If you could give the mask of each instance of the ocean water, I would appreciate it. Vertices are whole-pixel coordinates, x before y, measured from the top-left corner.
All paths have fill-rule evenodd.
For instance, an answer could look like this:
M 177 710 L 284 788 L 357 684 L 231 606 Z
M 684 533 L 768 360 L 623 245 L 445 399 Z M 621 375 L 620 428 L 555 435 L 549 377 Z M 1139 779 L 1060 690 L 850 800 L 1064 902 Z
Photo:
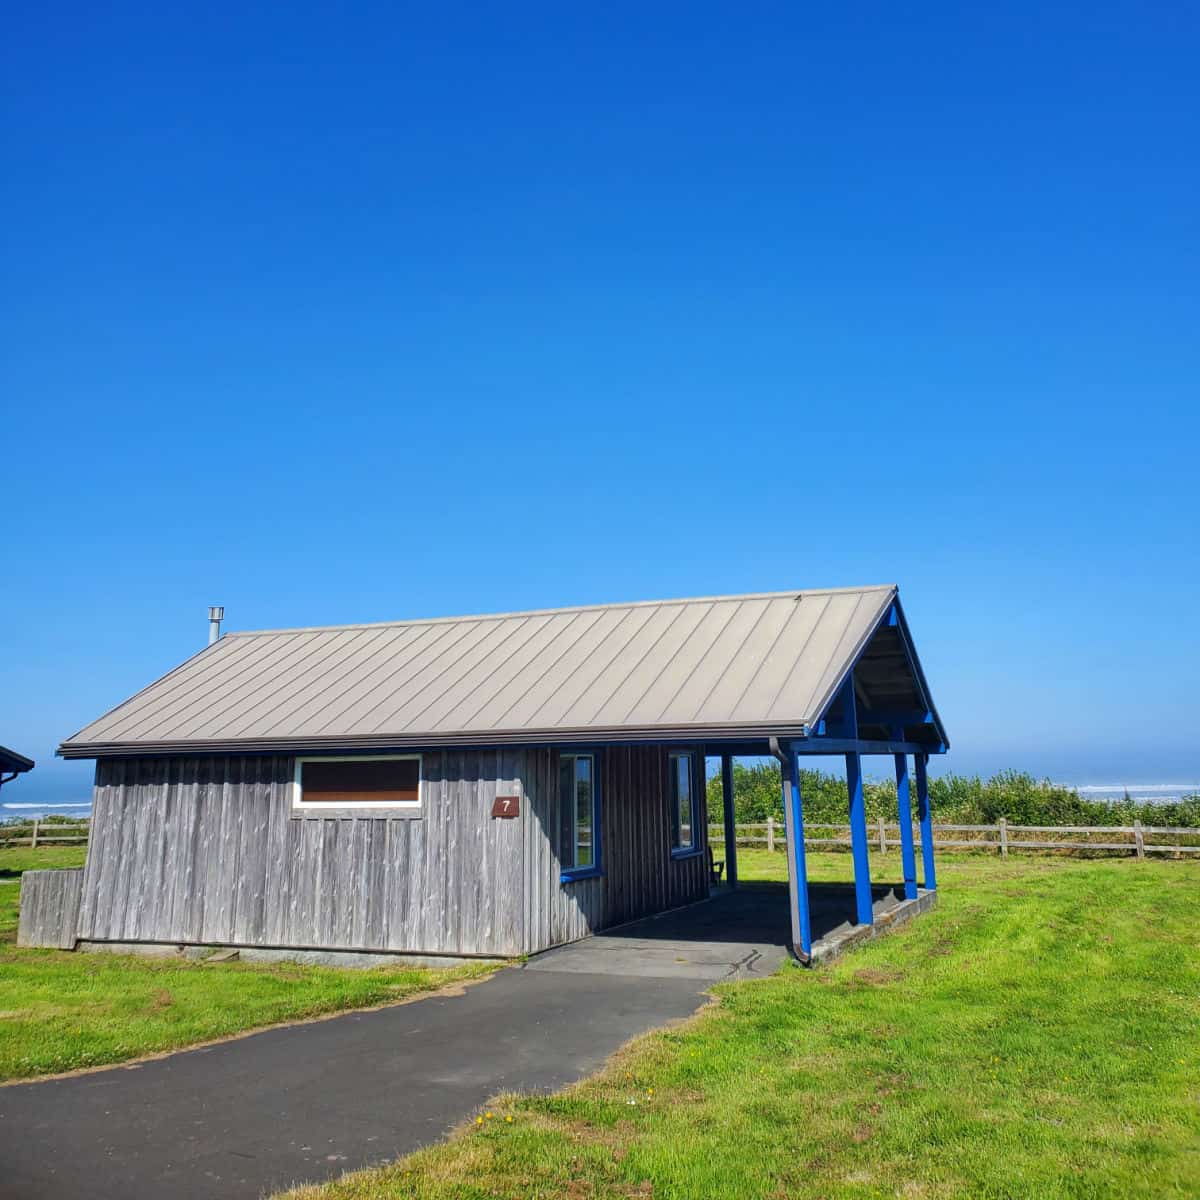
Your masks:
M 1127 790 L 1134 802 L 1164 803 L 1178 800 L 1185 796 L 1200 794 L 1200 782 L 1190 783 L 1067 784 L 1076 788 L 1082 798 L 1089 800 L 1108 800 L 1117 802 L 1122 801 Z
M 60 815 L 71 818 L 89 817 L 91 813 L 91 799 L 85 801 L 52 803 L 23 803 L 18 801 L 8 802 L 0 800 L 0 822 L 18 819 L 25 820 L 53 815 Z

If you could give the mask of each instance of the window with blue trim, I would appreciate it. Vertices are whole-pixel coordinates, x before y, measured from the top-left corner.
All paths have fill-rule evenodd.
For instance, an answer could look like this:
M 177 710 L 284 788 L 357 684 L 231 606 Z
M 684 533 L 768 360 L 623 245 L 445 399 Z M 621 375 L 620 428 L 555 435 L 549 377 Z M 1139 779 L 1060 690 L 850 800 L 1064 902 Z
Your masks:
M 695 850 L 697 843 L 697 789 L 695 785 L 694 755 L 689 752 L 670 752 L 669 757 L 669 792 L 673 825 L 673 852 L 686 852 Z
M 564 871 L 586 872 L 598 870 L 600 861 L 600 813 L 594 754 L 572 753 L 560 754 L 559 773 L 560 807 L 563 834 L 562 867 Z

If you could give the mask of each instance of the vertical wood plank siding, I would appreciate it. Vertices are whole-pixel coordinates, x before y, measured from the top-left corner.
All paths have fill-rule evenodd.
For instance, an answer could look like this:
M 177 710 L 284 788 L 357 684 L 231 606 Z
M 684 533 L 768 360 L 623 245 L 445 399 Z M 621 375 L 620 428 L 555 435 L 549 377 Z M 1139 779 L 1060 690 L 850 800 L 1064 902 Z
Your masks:
M 77 918 L 82 890 L 83 869 L 24 871 L 20 884 L 18 946 L 73 949 L 76 941 Z
M 519 903 L 524 875 L 524 840 L 521 820 L 492 820 L 490 813 L 499 778 L 519 779 L 522 751 L 436 752 L 423 755 L 424 812 L 420 819 L 290 816 L 291 758 L 248 756 L 100 761 L 97 768 L 91 836 L 80 902 L 78 937 L 88 940 L 216 944 L 478 955 L 512 955 L 524 950 L 525 934 Z
M 704 856 L 672 861 L 666 749 L 655 745 L 597 750 L 605 876 L 562 884 L 557 749 L 454 750 L 426 752 L 422 760 L 423 813 L 420 819 L 341 816 L 294 818 L 289 807 L 294 761 L 284 755 L 101 760 L 97 766 L 90 845 L 78 895 L 78 938 L 99 941 L 134 941 L 506 956 L 576 940 L 598 929 L 702 898 L 709 888 Z M 519 819 L 493 819 L 490 814 L 496 794 L 523 795 Z
M 560 884 L 562 871 L 557 750 L 529 751 L 526 790 L 539 829 L 528 831 L 530 871 L 526 880 L 528 952 L 578 939 L 594 931 L 706 898 L 709 885 L 706 852 L 707 813 L 701 785 L 698 854 L 682 859 L 671 858 L 672 829 L 667 775 L 669 750 L 661 745 L 610 747 L 597 751 L 601 801 L 604 876 Z
M 668 785 L 668 748 L 660 746 L 615 747 L 605 752 L 602 773 L 606 831 L 611 841 L 604 920 L 606 927 L 699 900 L 708 896 L 708 874 L 705 842 L 707 819 L 701 769 L 697 770 L 697 783 L 700 788 L 700 827 L 697 831 L 697 854 L 681 859 L 671 859 L 672 821 Z

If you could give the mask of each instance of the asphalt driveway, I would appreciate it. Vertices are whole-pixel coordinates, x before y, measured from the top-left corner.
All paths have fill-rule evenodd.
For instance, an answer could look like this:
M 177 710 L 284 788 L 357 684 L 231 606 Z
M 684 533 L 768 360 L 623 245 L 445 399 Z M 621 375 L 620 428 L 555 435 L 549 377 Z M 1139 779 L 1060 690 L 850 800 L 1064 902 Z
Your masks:
M 553 1091 L 594 1071 L 628 1038 L 694 1012 L 713 981 L 769 973 L 783 959 L 787 920 L 779 920 L 779 899 L 747 891 L 551 952 L 454 995 L 438 995 L 393 1007 L 277 1029 L 131 1066 L 0 1089 L 0 1195 L 7 1200 L 235 1200 L 252 1200 L 294 1183 L 332 1178 L 350 1169 L 393 1159 L 437 1140 L 498 1091 Z

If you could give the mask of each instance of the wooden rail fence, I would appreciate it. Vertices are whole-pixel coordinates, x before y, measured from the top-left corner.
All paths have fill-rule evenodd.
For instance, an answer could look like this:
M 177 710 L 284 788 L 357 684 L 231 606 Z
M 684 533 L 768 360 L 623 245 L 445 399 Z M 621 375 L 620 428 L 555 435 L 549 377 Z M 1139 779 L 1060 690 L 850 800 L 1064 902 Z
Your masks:
M 1151 826 L 1136 821 L 1130 826 L 1035 826 L 1011 825 L 1003 818 L 995 825 L 933 824 L 935 848 L 992 850 L 1007 858 L 1010 851 L 1035 850 L 1081 850 L 1134 854 L 1141 859 L 1151 854 L 1200 855 L 1200 828 Z M 0 826 L 0 846 L 38 846 L 87 842 L 90 828 L 87 822 L 68 823 L 35 820 L 25 823 Z M 784 822 L 769 817 L 766 822 L 737 824 L 736 837 L 737 845 L 765 847 L 769 851 L 784 849 Z M 850 847 L 849 824 L 805 822 L 807 846 Z M 868 827 L 873 844 L 882 854 L 900 846 L 899 826 L 879 818 Z M 723 825 L 709 825 L 709 842 L 723 843 L 725 838 Z M 915 845 L 921 846 L 919 826 L 914 823 Z M 819 831 L 832 832 L 835 836 L 812 836 Z
M 990 850 L 1006 858 L 1010 851 L 1037 850 L 1081 850 L 1133 854 L 1142 859 L 1151 854 L 1200 855 L 1200 828 L 1151 826 L 1136 821 L 1130 826 L 1033 826 L 1011 825 L 1003 818 L 995 825 L 933 824 L 934 849 L 946 848 Z M 763 847 L 770 851 L 785 848 L 784 822 L 770 817 L 762 823 L 739 823 L 736 827 L 736 844 Z M 849 824 L 805 822 L 805 842 L 807 846 L 850 847 Z M 900 826 L 880 818 L 868 826 L 873 845 L 883 854 L 900 846 Z M 724 843 L 725 838 L 723 825 L 709 825 L 709 842 Z M 914 839 L 918 848 L 921 844 L 919 825 L 914 822 Z M 838 836 L 812 836 L 817 831 L 834 831 Z M 1106 840 L 1092 840 L 1099 834 Z M 1044 835 L 1060 835 L 1056 840 Z
M 85 843 L 89 840 L 89 822 L 48 822 L 36 819 L 28 822 L 0 825 L 0 846 L 24 845 L 32 848 L 53 843 Z

